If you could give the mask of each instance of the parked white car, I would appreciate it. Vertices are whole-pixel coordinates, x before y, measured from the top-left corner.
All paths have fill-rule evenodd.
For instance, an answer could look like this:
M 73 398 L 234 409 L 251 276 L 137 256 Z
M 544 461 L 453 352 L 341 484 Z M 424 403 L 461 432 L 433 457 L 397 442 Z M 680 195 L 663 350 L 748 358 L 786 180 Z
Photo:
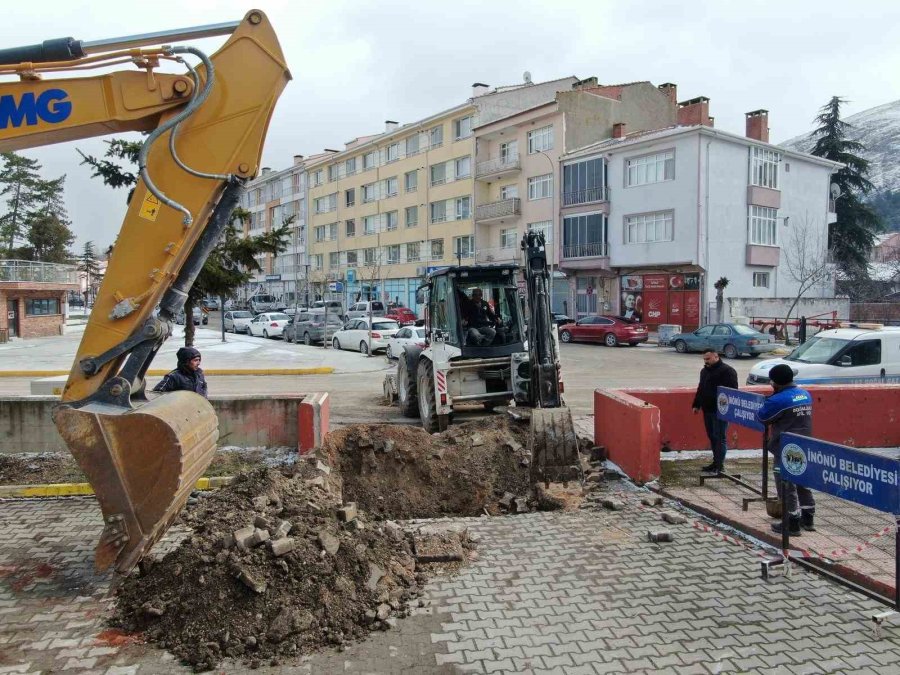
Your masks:
M 284 328 L 290 321 L 290 317 L 284 313 L 274 312 L 259 314 L 249 322 L 248 327 L 249 334 L 253 336 L 268 338 L 279 337 L 283 335 Z
M 226 332 L 239 333 L 247 333 L 249 324 L 253 318 L 252 312 L 242 310 L 226 311 L 223 317 L 224 329 Z
M 364 354 L 369 354 L 369 329 L 368 318 L 356 318 L 347 322 L 342 329 L 335 333 L 332 340 L 332 346 L 336 349 L 359 351 Z M 377 318 L 372 319 L 371 348 L 373 353 L 387 348 L 388 340 L 400 330 L 400 326 L 396 321 Z
M 392 337 L 388 341 L 386 349 L 386 357 L 389 359 L 395 359 L 402 355 L 407 345 L 412 344 L 416 344 L 424 347 L 425 343 L 425 327 L 420 327 L 408 326 L 401 329 Z

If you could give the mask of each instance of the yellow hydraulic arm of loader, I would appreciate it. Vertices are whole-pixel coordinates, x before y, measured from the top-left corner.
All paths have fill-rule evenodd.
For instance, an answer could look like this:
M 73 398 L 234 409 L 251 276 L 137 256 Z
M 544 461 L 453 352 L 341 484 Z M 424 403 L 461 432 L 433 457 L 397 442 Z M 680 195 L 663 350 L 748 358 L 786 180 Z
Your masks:
M 183 306 L 187 292 L 228 223 L 246 182 L 257 173 L 266 132 L 276 101 L 291 77 L 276 36 L 264 13 L 253 9 L 239 22 L 87 43 L 66 39 L 32 47 L 0 51 L 0 75 L 16 75 L 20 80 L 0 83 L 0 152 L 131 130 L 150 132 L 139 157 L 140 175 L 59 406 L 53 415 L 58 429 L 95 490 L 106 523 L 94 556 L 97 568 L 127 573 L 166 531 L 211 460 L 218 440 L 217 418 L 209 402 L 193 392 L 174 392 L 147 402 L 144 396 L 144 375 L 159 348 L 171 332 L 172 319 Z M 168 46 L 171 41 L 231 34 L 225 44 L 210 58 L 195 48 Z M 43 78 L 44 74 L 76 71 L 128 62 L 137 69 L 87 77 Z M 158 73 L 155 68 L 166 59 L 185 65 L 184 75 Z M 159 304 L 159 318 L 151 316 Z

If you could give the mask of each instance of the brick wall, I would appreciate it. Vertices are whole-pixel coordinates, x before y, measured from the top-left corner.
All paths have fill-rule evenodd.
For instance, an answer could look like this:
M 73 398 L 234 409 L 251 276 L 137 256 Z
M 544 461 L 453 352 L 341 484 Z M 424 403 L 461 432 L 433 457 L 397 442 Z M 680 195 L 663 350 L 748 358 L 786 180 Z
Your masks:
M 29 338 L 61 335 L 63 331 L 64 319 L 64 314 L 30 316 L 26 314 L 26 300 L 35 299 L 55 299 L 59 301 L 60 312 L 64 312 L 65 293 L 57 291 L 16 289 L 12 290 L 0 291 L 0 328 L 8 329 L 11 321 L 8 317 L 7 300 L 11 297 L 17 300 L 19 323 L 19 338 Z

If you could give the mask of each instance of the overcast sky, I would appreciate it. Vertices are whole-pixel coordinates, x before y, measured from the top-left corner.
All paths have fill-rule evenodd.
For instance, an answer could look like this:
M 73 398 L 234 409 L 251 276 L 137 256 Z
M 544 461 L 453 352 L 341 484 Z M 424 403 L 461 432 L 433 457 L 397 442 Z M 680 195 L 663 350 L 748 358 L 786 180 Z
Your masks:
M 69 35 L 85 41 L 239 19 L 253 6 L 265 10 L 275 26 L 294 78 L 281 98 L 268 134 L 263 164 L 277 170 L 289 166 L 294 154 L 310 155 L 325 147 L 338 148 L 354 137 L 382 131 L 385 118 L 407 123 L 464 102 L 476 80 L 493 86 L 518 83 L 527 69 L 536 83 L 565 76 L 596 77 L 605 84 L 642 80 L 677 83 L 679 100 L 707 95 L 718 128 L 743 134 L 745 111 L 768 108 L 772 140 L 778 142 L 808 131 L 818 108 L 834 94 L 848 98 L 847 115 L 900 98 L 900 51 L 896 38 L 900 9 L 898 2 L 760 1 L 581 0 L 576 2 L 521 0 L 459 0 L 452 2 L 393 0 L 343 0 L 313 1 L 159 0 L 147 4 L 100 0 L 83 3 L 46 0 L 16 3 L 0 23 L 0 46 L 11 47 Z M 104 147 L 100 139 L 25 151 L 43 163 L 45 178 L 67 174 L 66 199 L 78 246 L 92 239 L 101 250 L 114 241 L 124 214 L 124 196 L 89 178 L 87 168 L 79 165 L 76 147 L 99 155 Z M 195 43 L 211 53 L 225 38 Z

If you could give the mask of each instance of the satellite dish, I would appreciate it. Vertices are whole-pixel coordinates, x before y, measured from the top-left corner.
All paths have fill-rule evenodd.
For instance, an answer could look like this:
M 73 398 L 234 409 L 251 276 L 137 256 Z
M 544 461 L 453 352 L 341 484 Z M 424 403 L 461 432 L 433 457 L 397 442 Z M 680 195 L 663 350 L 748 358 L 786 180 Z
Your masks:
M 531 71 L 525 71 L 523 74 L 523 78 L 524 82 L 530 84 L 532 81 L 532 76 L 530 72 Z
M 832 198 L 836 200 L 841 196 L 841 192 L 840 187 L 837 183 L 831 183 L 830 187 L 830 191 Z

